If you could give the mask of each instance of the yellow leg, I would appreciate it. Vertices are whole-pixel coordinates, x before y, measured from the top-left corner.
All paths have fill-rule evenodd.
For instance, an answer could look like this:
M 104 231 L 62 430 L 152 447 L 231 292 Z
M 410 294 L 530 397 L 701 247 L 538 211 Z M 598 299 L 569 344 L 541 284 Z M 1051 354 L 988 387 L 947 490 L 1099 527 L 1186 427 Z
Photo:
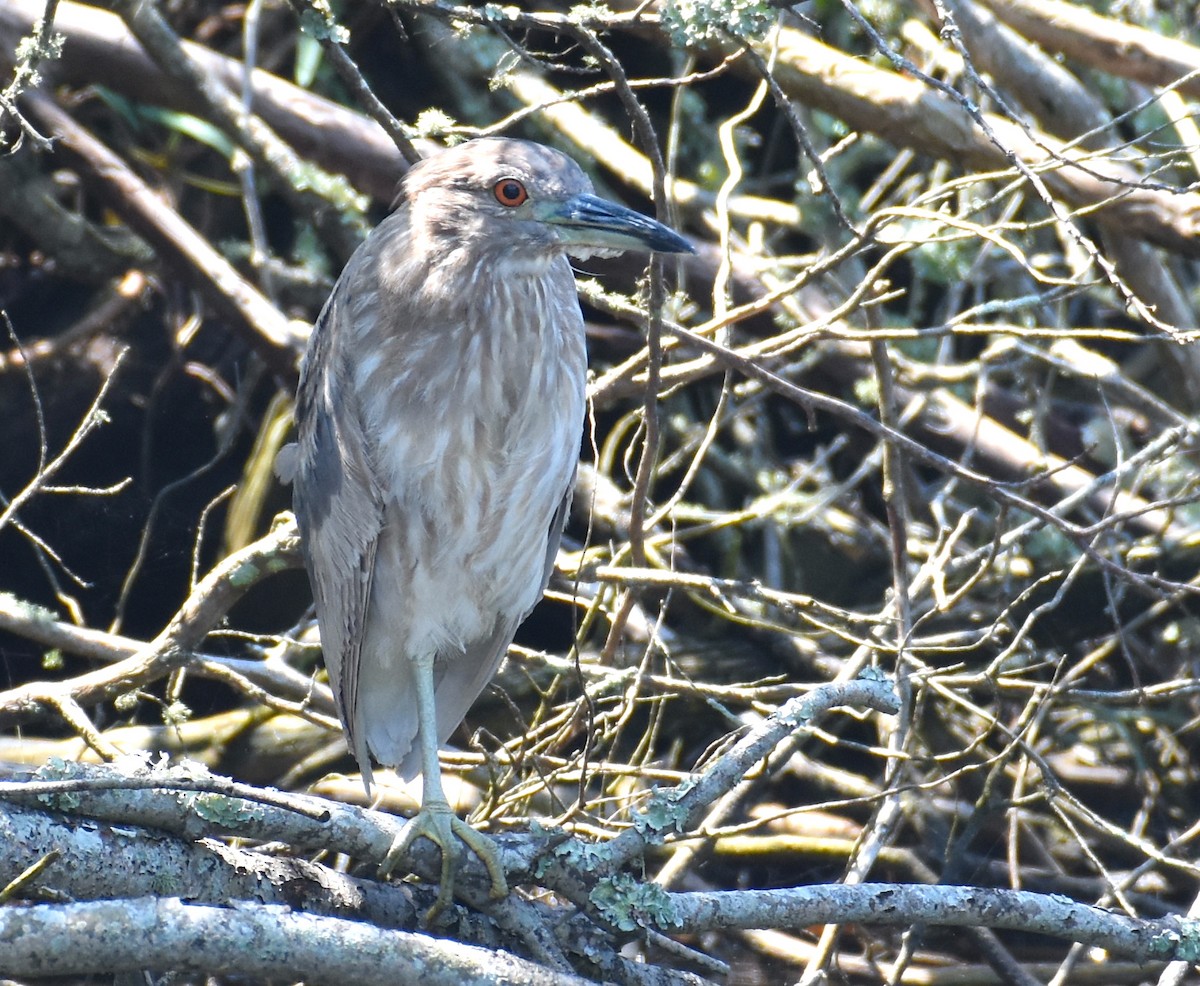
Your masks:
M 416 840 L 424 835 L 441 850 L 440 884 L 437 900 L 424 919 L 430 924 L 452 900 L 460 840 L 484 863 L 491 881 L 491 897 L 501 899 L 508 895 L 508 886 L 497 848 L 491 839 L 475 830 L 453 813 L 443 791 L 438 753 L 437 720 L 433 676 L 433 661 L 430 657 L 416 661 L 416 682 L 418 713 L 418 733 L 422 762 L 423 788 L 421 809 L 405 825 L 390 848 L 379 870 L 381 878 L 388 876 L 408 853 Z

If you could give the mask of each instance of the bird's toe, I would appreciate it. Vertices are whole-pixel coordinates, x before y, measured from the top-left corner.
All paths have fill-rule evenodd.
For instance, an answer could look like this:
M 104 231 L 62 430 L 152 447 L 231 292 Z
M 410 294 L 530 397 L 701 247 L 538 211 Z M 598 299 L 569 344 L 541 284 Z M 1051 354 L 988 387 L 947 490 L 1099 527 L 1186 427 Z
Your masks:
M 452 829 L 459 839 L 471 849 L 484 865 L 487 870 L 491 885 L 490 894 L 493 899 L 500 900 L 507 896 L 509 891 L 504 869 L 496 843 L 490 838 L 474 829 L 468 824 L 456 816 L 452 816 Z
M 393 843 L 379 868 L 380 879 L 388 877 L 409 854 L 416 841 L 424 836 L 441 849 L 440 883 L 437 900 L 424 919 L 425 924 L 431 924 L 452 900 L 461 844 L 465 844 L 482 862 L 488 873 L 490 884 L 490 897 L 498 900 L 508 895 L 508 887 L 498 849 L 493 841 L 456 816 L 448 804 L 426 803 L 416 815 L 407 822 Z

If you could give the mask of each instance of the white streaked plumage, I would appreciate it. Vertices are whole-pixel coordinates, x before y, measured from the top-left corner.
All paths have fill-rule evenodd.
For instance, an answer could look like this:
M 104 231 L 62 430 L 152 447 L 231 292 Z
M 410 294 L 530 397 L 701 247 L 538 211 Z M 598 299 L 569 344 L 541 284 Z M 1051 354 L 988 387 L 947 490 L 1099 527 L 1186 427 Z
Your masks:
M 416 836 L 427 835 L 443 848 L 443 893 L 448 893 L 454 831 L 488 863 L 495 891 L 505 886 L 491 846 L 451 815 L 441 790 L 437 751 L 494 674 L 518 625 L 537 603 L 548 579 L 571 494 L 583 422 L 586 357 L 583 321 L 567 256 L 632 248 L 687 251 L 687 243 L 664 226 L 591 194 L 591 185 L 576 164 L 560 153 L 528 142 L 492 138 L 470 142 L 416 165 L 405 178 L 396 211 L 377 228 L 348 262 L 313 332 L 297 399 L 298 445 L 280 455 L 280 473 L 294 473 L 295 499 L 329 675 L 353 754 L 370 786 L 372 757 L 407 777 L 424 770 L 424 807 L 394 848 L 402 853 Z

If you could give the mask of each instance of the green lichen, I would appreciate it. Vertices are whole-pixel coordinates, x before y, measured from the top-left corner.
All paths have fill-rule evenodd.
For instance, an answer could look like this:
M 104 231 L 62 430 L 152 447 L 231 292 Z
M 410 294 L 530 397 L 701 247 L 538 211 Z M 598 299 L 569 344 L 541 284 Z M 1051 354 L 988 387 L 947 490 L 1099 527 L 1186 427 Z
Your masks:
M 48 781 L 71 780 L 81 775 L 82 771 L 77 763 L 56 757 L 49 757 L 45 763 L 34 772 L 32 779 L 38 781 Z M 48 808 L 66 813 L 70 813 L 78 809 L 80 802 L 79 796 L 73 792 L 57 792 L 37 795 L 37 800 Z
M 520 10 L 517 6 L 488 3 L 483 6 L 481 10 L 482 16 L 489 21 L 500 23 L 515 19 L 520 14 Z
M 1200 960 L 1200 922 L 1187 919 L 1178 919 L 1173 926 L 1160 931 L 1153 936 L 1149 943 L 1149 950 L 1154 957 L 1164 960 L 1194 963 Z
M 259 568 L 255 563 L 247 561 L 240 564 L 228 574 L 229 582 L 237 588 L 246 588 L 254 584 L 259 575 Z
M 162 720 L 167 727 L 177 727 L 190 720 L 193 714 L 191 709 L 184 702 L 176 701 L 161 708 Z
M 690 812 L 680 801 L 684 792 L 682 788 L 654 793 L 632 819 L 633 826 L 640 834 L 654 841 L 660 841 L 667 833 L 684 831 L 687 824 Z
M 750 40 L 762 40 L 776 21 L 777 11 L 772 4 L 761 0 L 667 0 L 662 9 L 661 21 L 673 43 L 682 47 L 700 47 L 733 36 Z
M 339 44 L 347 44 L 350 39 L 349 31 L 336 23 L 329 5 L 323 0 L 313 0 L 310 6 L 300 14 L 300 26 L 304 33 L 318 40 L 329 40 Z
M 42 60 L 60 58 L 65 36 L 57 33 L 50 33 L 43 36 L 45 25 L 41 18 L 34 22 L 32 33 L 19 41 L 15 50 L 15 61 L 20 64 L 35 64 Z M 30 84 L 37 85 L 41 79 L 34 70 L 29 80 Z
M 669 893 L 655 883 L 640 883 L 628 874 L 617 874 L 598 882 L 589 895 L 589 899 L 603 918 L 621 931 L 629 932 L 641 928 L 660 930 L 679 927 L 682 923 Z
M 70 779 L 78 776 L 78 763 L 54 756 L 50 756 L 34 773 L 34 777 L 39 780 L 55 780 Z
M 282 557 L 275 555 L 267 556 L 264 567 L 268 573 L 275 574 L 287 570 L 292 566 Z
M 22 620 L 42 624 L 52 624 L 57 622 L 57 615 L 52 611 L 46 608 L 19 598 L 7 592 L 0 592 L 0 607 L 16 612 Z
M 34 22 L 32 33 L 22 38 L 15 47 L 15 68 L 13 82 L 3 94 L 11 100 L 25 90 L 40 85 L 42 78 L 37 68 L 42 61 L 58 59 L 61 55 L 63 44 L 65 39 L 64 35 L 47 31 L 45 22 L 40 18 Z
M 568 17 L 577 24 L 586 25 L 598 22 L 607 22 L 613 13 L 612 8 L 606 3 L 594 0 L 590 2 L 577 4 L 568 9 Z
M 430 108 L 421 112 L 415 121 L 414 128 L 418 136 L 429 138 L 441 138 L 457 127 L 456 121 L 448 114 L 439 108 Z
M 584 842 L 577 839 L 569 839 L 554 848 L 552 855 L 539 860 L 535 872 L 539 878 L 544 875 L 552 858 L 560 860 L 580 872 L 590 872 L 608 862 L 608 852 L 604 845 Z M 537 835 L 537 826 L 532 834 Z
M 199 817 L 213 824 L 229 830 L 237 830 L 258 817 L 258 813 L 248 806 L 247 802 L 239 798 L 233 798 L 209 792 L 199 792 L 191 799 L 193 812 Z

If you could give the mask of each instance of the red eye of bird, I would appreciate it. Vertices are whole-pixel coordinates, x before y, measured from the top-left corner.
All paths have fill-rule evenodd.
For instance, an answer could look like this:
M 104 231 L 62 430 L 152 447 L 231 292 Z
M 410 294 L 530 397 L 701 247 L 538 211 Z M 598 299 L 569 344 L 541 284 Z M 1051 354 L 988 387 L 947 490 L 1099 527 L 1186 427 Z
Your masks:
M 528 193 L 523 183 L 516 178 L 502 178 L 493 187 L 493 192 L 498 202 L 507 207 L 516 207 L 524 203 L 528 198 Z

